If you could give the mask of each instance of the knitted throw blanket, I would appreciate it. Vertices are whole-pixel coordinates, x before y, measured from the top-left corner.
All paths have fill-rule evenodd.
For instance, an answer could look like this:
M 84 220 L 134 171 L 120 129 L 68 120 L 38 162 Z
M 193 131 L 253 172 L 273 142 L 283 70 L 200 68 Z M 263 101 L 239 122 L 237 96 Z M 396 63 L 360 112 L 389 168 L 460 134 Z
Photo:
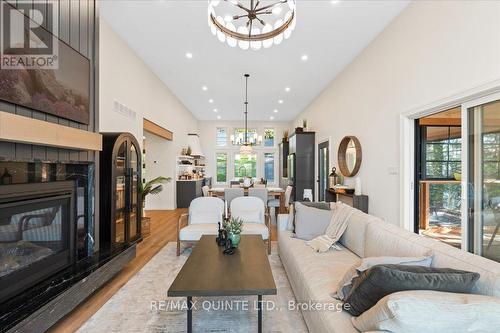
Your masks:
M 324 235 L 319 236 L 305 243 L 310 246 L 317 252 L 326 252 L 332 247 L 337 250 L 342 250 L 339 246 L 335 244 L 341 237 L 345 231 L 347 227 L 348 221 L 355 209 L 347 205 L 340 202 L 332 202 L 331 206 L 333 213 L 332 217 Z

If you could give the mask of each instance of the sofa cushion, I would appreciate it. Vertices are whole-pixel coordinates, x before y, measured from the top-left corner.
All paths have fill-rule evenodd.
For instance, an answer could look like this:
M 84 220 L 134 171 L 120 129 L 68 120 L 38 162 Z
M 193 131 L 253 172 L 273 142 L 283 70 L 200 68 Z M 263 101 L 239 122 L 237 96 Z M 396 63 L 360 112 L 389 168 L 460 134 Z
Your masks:
M 202 235 L 218 235 L 218 225 L 215 223 L 201 223 L 199 224 L 191 224 L 181 229 L 179 233 L 179 239 L 182 241 L 198 241 Z
M 314 302 L 332 304 L 341 308 L 341 302 L 332 298 L 330 294 L 335 288 L 346 271 L 361 259 L 345 248 L 341 251 L 331 251 L 324 253 L 317 253 L 302 240 L 292 237 L 292 231 L 280 231 L 278 235 L 278 248 L 280 257 L 295 295 L 297 302 L 306 302 L 310 300 Z M 344 311 L 317 310 L 302 311 L 310 332 L 358 333 L 350 321 L 350 315 Z
M 434 268 L 419 266 L 389 265 L 376 265 L 361 273 L 360 276 L 354 279 L 352 288 L 345 300 L 344 309 L 356 317 L 376 304 L 379 300 L 388 295 L 395 292 L 409 290 L 429 290 L 464 293 L 469 293 L 479 277 L 479 273 L 443 268 Z
M 349 219 L 347 227 L 339 242 L 347 248 L 356 254 L 361 257 L 365 257 L 365 244 L 366 232 L 368 224 L 378 219 L 374 217 L 364 213 L 356 209 Z
M 415 333 L 426 332 L 497 332 L 500 325 L 500 299 L 489 296 L 418 290 L 420 291 L 404 291 L 391 294 L 383 298 L 373 307 L 356 318 L 352 318 L 353 325 L 362 332 L 380 330 L 395 332 Z
M 399 257 L 425 256 L 429 249 L 417 243 L 418 239 L 423 237 L 403 229 L 397 226 L 381 220 L 376 217 L 372 222 L 367 225 L 365 241 L 365 257 L 378 257 L 382 256 Z
M 243 223 L 243 224 L 242 234 L 253 235 L 261 235 L 263 239 L 263 240 L 267 240 L 269 237 L 269 231 L 268 227 L 264 224 L 258 223 Z
M 370 257 L 362 259 L 359 263 L 355 265 L 349 270 L 346 273 L 339 284 L 338 288 L 336 292 L 333 296 L 343 301 L 347 296 L 352 287 L 352 282 L 355 277 L 359 276 L 360 273 L 376 265 L 385 264 L 391 264 L 408 265 L 430 267 L 432 262 L 432 255 L 429 254 L 428 256 L 416 257 Z
M 324 235 L 327 228 L 330 223 L 333 213 L 333 211 L 329 210 L 311 207 L 305 205 L 299 202 L 295 203 L 295 233 L 297 238 L 305 240 L 310 240 L 322 235 Z
M 460 250 L 444 243 L 423 236 L 417 238 L 416 242 L 421 246 L 433 251 L 433 260 L 432 267 L 448 267 L 456 269 L 477 272 L 481 275 L 472 291 L 472 293 L 500 297 L 500 266 L 498 263 L 483 257 L 478 256 L 465 251 Z

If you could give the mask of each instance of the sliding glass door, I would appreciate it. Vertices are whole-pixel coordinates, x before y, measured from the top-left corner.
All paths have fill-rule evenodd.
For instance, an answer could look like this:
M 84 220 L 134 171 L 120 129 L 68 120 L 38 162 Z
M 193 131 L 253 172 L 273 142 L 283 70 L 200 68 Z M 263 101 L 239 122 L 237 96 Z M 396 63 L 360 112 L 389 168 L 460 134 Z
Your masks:
M 475 253 L 496 261 L 500 261 L 500 131 L 500 99 L 489 101 L 485 99 L 476 103 L 469 103 L 463 107 L 463 113 L 467 118 L 467 127 L 466 132 L 468 136 L 466 151 L 467 155 L 467 186 L 464 190 L 468 192 L 467 201 L 468 248 Z

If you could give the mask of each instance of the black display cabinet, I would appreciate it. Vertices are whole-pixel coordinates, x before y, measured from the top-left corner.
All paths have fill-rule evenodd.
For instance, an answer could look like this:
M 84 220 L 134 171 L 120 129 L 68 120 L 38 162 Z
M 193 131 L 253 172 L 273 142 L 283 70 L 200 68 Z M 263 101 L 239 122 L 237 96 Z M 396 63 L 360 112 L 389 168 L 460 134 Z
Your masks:
M 100 211 L 99 236 L 101 248 L 112 248 L 125 247 L 142 239 L 141 234 L 141 225 L 142 203 L 140 190 L 141 172 L 141 150 L 138 142 L 131 133 L 103 133 L 103 149 L 100 153 Z
M 315 174 L 315 132 L 296 132 L 289 137 L 288 166 L 288 185 L 294 186 L 291 196 L 291 201 L 303 201 L 303 194 L 305 189 L 312 189 L 314 202 Z

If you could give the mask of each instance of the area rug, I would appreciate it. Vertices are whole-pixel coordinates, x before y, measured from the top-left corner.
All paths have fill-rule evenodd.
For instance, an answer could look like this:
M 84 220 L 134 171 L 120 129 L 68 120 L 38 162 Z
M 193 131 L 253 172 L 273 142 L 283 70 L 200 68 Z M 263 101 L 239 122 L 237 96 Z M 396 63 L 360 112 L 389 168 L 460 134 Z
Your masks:
M 78 330 L 82 333 L 111 332 L 186 332 L 186 323 L 185 298 L 175 298 L 167 297 L 167 290 L 191 252 L 190 249 L 185 249 L 179 257 L 176 256 L 176 243 L 169 243 L 157 254 Z M 257 311 L 253 308 L 257 297 L 215 297 L 203 298 L 193 298 L 196 303 L 196 308 L 193 312 L 193 332 L 257 332 Z M 263 332 L 308 332 L 300 311 L 296 310 L 289 310 L 288 303 L 296 301 L 285 272 L 278 255 L 275 242 L 273 242 L 272 253 L 269 258 L 274 278 L 277 288 L 277 296 L 262 296 L 265 303 L 263 314 Z

